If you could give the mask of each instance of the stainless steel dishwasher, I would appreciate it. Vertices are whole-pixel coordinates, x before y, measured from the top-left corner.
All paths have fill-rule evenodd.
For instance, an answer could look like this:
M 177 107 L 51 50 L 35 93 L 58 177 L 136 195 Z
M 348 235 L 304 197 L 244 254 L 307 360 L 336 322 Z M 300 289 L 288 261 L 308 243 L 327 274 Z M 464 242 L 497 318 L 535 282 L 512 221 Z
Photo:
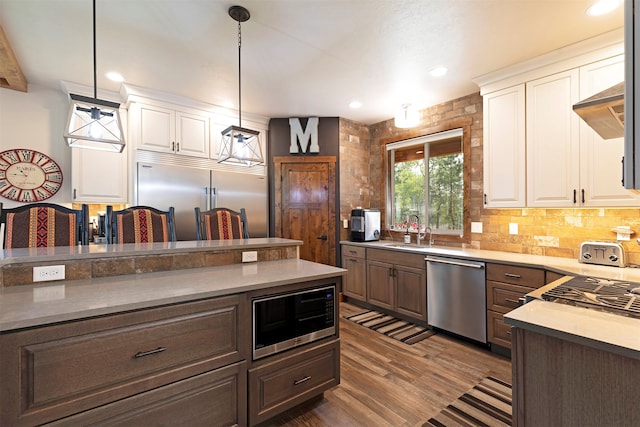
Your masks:
M 486 320 L 486 303 L 485 266 L 484 262 L 480 262 L 433 256 L 425 257 L 427 268 L 427 310 L 428 324 L 434 327 L 460 335 L 482 343 L 487 343 Z

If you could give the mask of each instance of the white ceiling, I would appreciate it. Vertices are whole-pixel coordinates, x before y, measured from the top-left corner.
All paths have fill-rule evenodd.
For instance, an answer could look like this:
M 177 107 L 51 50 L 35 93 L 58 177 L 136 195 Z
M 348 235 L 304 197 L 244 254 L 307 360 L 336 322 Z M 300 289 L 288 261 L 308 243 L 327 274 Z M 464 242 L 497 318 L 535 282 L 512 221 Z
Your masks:
M 231 5 L 240 4 L 250 11 L 251 19 L 242 25 L 242 111 L 271 117 L 338 116 L 369 124 L 391 118 L 402 103 L 410 102 L 422 108 L 478 91 L 471 78 L 623 26 L 623 7 L 604 17 L 587 17 L 584 12 L 593 0 L 241 0 L 237 2 L 216 0 L 97 0 L 97 44 L 98 98 L 101 90 L 119 91 L 120 84 L 109 81 L 103 74 L 116 69 L 132 85 L 164 91 L 217 105 L 230 101 L 237 105 L 238 93 L 237 23 L 226 12 Z M 0 22 L 29 83 L 59 88 L 61 80 L 93 86 L 92 0 L 0 0 Z M 442 78 L 431 77 L 427 71 L 438 65 L 445 65 L 450 71 Z M 353 99 L 364 104 L 357 110 L 348 107 Z

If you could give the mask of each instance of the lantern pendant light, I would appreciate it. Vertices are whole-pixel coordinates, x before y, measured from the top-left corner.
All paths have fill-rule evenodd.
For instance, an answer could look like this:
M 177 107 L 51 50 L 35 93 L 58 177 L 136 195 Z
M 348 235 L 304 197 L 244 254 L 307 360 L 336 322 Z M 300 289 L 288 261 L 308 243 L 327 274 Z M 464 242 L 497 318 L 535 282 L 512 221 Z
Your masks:
M 96 44 L 96 0 L 93 0 L 93 62 L 94 94 L 93 98 L 70 93 L 71 103 L 64 135 L 69 146 L 73 147 L 94 149 L 115 152 L 122 152 L 125 147 L 125 139 L 119 112 L 119 103 L 102 100 L 97 98 Z
M 222 136 L 220 149 L 218 159 L 218 163 L 239 164 L 250 166 L 264 163 L 260 139 L 260 132 L 242 127 L 241 98 L 241 23 L 249 20 L 250 14 L 248 10 L 241 6 L 233 6 L 228 9 L 228 13 L 231 18 L 238 22 L 238 126 L 232 125 L 221 132 Z

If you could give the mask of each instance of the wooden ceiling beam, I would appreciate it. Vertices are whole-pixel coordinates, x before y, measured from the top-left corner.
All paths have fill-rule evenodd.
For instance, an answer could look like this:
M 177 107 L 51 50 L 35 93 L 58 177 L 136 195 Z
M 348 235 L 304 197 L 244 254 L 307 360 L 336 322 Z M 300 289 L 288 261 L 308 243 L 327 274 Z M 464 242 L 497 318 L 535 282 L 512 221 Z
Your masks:
M 23 92 L 27 92 L 28 86 L 27 80 L 22 72 L 19 64 L 11 47 L 2 27 L 0 25 L 0 87 L 6 88 Z

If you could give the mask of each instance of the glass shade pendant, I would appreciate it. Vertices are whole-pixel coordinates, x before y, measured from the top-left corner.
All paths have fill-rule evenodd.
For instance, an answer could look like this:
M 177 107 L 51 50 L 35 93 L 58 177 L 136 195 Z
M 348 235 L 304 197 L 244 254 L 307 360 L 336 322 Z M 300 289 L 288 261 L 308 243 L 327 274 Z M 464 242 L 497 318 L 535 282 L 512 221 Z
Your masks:
M 245 22 L 250 18 L 250 14 L 248 10 L 241 6 L 233 6 L 229 8 L 228 13 L 231 18 L 238 22 L 238 104 L 239 102 L 238 115 L 239 119 L 238 126 L 232 125 L 221 132 L 222 136 L 217 163 L 242 164 L 248 166 L 258 165 L 264 163 L 260 137 L 261 132 L 242 127 L 241 96 L 241 22 Z
M 116 152 L 123 152 L 125 144 L 119 111 L 119 104 L 94 98 L 86 97 L 70 93 L 71 104 L 64 136 L 67 140 L 69 146 L 73 147 L 93 149 Z
M 398 128 L 411 128 L 417 126 L 419 122 L 419 112 L 410 104 L 403 104 L 401 110 L 396 113 L 395 120 L 395 126 Z
M 119 103 L 97 99 L 96 41 L 96 21 L 95 0 L 93 0 L 93 48 L 94 94 L 93 98 L 70 93 L 71 103 L 66 126 L 64 132 L 64 137 L 70 147 L 94 149 L 115 152 L 122 152 L 125 147 L 125 140 L 119 110 Z

